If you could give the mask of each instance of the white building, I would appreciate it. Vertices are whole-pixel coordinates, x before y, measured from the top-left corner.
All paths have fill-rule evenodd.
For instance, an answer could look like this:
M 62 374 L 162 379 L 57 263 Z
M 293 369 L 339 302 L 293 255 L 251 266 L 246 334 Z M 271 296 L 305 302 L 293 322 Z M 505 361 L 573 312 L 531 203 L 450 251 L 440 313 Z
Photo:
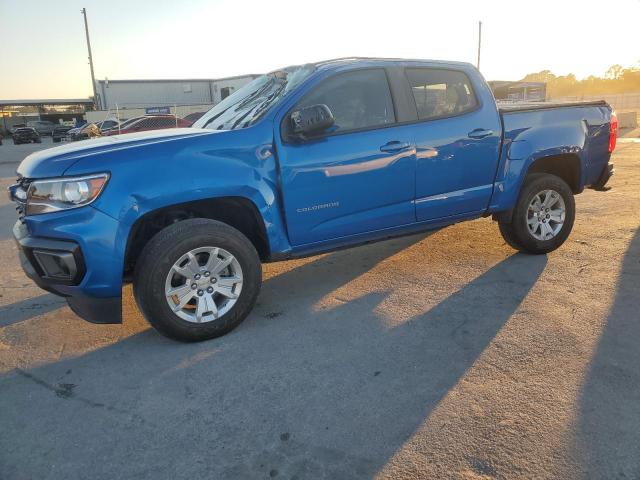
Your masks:
M 100 110 L 131 109 L 182 106 L 195 106 L 214 105 L 239 88 L 250 82 L 258 76 L 253 74 L 216 79 L 179 79 L 137 80 L 98 80 L 96 84 Z

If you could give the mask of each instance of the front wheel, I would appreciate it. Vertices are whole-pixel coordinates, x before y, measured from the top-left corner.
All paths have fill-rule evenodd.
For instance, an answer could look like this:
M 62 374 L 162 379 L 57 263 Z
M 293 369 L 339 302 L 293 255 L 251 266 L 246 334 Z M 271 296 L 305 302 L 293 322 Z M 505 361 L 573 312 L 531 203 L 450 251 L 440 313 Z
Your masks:
M 262 281 L 261 263 L 255 248 L 243 234 L 226 224 L 208 219 L 191 219 L 176 223 L 162 230 L 149 241 L 137 263 L 134 275 L 134 295 L 141 310 L 150 324 L 163 334 L 171 338 L 183 341 L 201 341 L 221 336 L 238 326 L 251 311 L 256 301 Z
M 564 180 L 552 174 L 536 173 L 528 176 L 522 188 L 511 219 L 509 223 L 501 222 L 499 226 L 501 234 L 507 243 L 518 250 L 534 254 L 542 254 L 550 252 L 561 246 L 568 237 L 572 229 L 575 217 L 575 201 L 571 190 Z

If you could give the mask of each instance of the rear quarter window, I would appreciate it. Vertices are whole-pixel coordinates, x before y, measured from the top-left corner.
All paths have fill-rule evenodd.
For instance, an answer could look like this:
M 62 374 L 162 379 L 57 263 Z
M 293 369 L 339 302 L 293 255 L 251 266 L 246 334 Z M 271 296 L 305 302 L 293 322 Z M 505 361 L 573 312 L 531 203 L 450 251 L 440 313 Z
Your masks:
M 469 78 L 463 72 L 452 70 L 424 68 L 406 69 L 407 77 L 416 106 L 419 120 L 425 120 L 443 118 L 459 115 L 475 110 L 479 105 Z

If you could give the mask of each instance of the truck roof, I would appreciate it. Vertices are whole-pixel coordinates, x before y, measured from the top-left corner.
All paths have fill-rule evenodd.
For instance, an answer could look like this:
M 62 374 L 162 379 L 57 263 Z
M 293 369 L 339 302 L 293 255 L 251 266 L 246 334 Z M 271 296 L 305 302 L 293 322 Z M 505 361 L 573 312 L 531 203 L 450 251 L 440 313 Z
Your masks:
M 314 62 L 312 64 L 319 68 L 324 67 L 330 67 L 356 63 L 360 63 L 383 64 L 387 63 L 394 64 L 418 63 L 429 64 L 435 64 L 443 66 L 460 67 L 472 67 L 474 66 L 467 62 L 420 59 L 392 58 L 376 57 L 342 57 Z

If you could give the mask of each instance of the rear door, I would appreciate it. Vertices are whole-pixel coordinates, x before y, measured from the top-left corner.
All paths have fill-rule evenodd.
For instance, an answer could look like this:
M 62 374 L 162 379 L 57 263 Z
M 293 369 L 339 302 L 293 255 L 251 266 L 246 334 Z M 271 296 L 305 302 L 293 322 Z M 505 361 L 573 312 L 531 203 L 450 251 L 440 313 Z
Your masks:
M 407 126 L 398 125 L 386 72 L 383 68 L 367 68 L 333 74 L 313 87 L 287 114 L 302 107 L 319 104 L 327 104 L 334 116 L 336 125 L 328 132 L 303 142 L 284 141 L 278 151 L 285 210 L 291 245 L 300 245 L 393 227 L 415 222 L 415 210 L 413 205 L 415 182 L 415 151 Z
M 463 70 L 421 67 L 405 69 L 409 89 L 416 106 L 418 121 L 413 125 L 412 136 L 416 146 L 416 217 L 419 222 L 460 215 L 464 216 L 480 212 L 486 209 L 490 200 L 499 157 L 501 125 L 499 115 L 492 96 L 477 74 L 475 85 Z

